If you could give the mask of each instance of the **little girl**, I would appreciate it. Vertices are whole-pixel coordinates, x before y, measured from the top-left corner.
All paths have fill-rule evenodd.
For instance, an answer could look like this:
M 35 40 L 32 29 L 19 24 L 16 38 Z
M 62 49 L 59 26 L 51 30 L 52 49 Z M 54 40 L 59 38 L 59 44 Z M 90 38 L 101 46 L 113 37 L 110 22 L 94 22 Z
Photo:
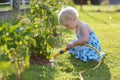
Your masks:
M 101 50 L 101 46 L 99 41 L 97 37 L 91 28 L 84 22 L 79 20 L 78 18 L 78 14 L 76 10 L 72 7 L 67 7 L 63 9 L 62 9 L 59 14 L 58 19 L 59 23 L 69 29 L 74 30 L 76 35 L 76 39 L 68 43 L 67 43 L 66 47 L 71 49 L 69 49 L 69 54 L 74 54 L 75 56 L 75 58 L 79 59 L 84 62 L 87 62 L 92 60 L 99 61 L 100 59 L 96 51 L 89 47 L 85 46 L 78 46 L 76 45 L 86 44 L 86 43 L 94 47 L 99 51 L 100 51 L 100 54 L 102 58 L 104 57 L 104 53 Z

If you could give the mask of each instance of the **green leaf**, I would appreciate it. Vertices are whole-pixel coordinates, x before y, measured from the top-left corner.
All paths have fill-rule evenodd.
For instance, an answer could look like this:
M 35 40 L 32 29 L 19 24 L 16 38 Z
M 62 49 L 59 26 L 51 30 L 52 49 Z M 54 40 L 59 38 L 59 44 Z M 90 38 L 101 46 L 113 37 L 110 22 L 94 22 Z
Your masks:
M 7 59 L 7 55 L 4 53 L 3 52 L 0 56 L 0 61 L 6 61 Z
M 49 37 L 48 39 L 47 37 L 47 42 L 49 46 L 51 46 L 53 49 L 55 39 L 53 37 Z
M 35 39 L 28 36 L 25 36 L 25 40 L 27 41 L 35 47 L 36 47 L 37 44 Z
M 4 48 L 6 53 L 9 53 L 9 51 L 6 43 L 4 46 Z
M 28 53 L 28 49 L 27 47 L 26 52 L 25 63 L 26 67 L 29 67 L 30 63 L 29 64 L 30 55 Z
M 10 23 L 6 22 L 2 24 L 3 29 L 7 31 L 8 29 L 9 31 L 9 24 Z
M 0 72 L 4 72 L 3 71 L 5 72 L 16 73 L 16 70 L 14 64 L 13 64 L 8 61 L 3 61 L 1 62 L 0 63 Z

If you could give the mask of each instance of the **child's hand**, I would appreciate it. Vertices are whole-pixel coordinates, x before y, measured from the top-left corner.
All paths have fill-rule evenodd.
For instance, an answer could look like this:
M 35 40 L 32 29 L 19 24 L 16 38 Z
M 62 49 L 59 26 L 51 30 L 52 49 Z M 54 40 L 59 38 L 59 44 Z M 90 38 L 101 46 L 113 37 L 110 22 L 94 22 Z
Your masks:
M 73 43 L 69 43 L 66 45 L 67 48 L 71 48 L 75 45 Z

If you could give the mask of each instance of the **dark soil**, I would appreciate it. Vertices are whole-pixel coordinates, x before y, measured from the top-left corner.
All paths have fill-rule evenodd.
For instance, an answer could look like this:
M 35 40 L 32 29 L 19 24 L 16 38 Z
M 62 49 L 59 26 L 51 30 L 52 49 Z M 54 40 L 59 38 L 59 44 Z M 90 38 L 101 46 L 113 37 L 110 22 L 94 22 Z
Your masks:
M 30 60 L 30 64 L 36 64 L 41 65 L 50 64 L 49 60 L 44 56 L 40 54 L 36 54 L 38 55 L 31 55 Z
M 116 12 L 120 12 L 120 9 L 119 9 L 117 10 L 116 11 Z

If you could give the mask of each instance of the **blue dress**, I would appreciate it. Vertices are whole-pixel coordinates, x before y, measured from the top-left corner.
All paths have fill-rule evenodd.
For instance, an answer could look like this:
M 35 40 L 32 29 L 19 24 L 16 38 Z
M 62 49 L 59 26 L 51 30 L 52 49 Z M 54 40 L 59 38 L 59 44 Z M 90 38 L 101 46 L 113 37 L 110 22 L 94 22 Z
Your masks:
M 74 47 L 70 49 L 69 49 L 68 53 L 71 54 L 72 54 L 76 57 L 75 58 L 79 59 L 84 62 L 87 62 L 92 60 L 99 61 L 100 59 L 97 52 L 91 48 L 86 46 L 76 46 Z M 101 51 L 101 46 L 99 41 L 97 37 L 94 32 L 90 32 L 89 35 L 89 41 L 86 43 L 94 47 L 99 51 L 102 58 L 106 55 Z M 77 34 L 79 35 L 76 35 L 77 39 L 79 39 L 83 36 L 81 34 Z

